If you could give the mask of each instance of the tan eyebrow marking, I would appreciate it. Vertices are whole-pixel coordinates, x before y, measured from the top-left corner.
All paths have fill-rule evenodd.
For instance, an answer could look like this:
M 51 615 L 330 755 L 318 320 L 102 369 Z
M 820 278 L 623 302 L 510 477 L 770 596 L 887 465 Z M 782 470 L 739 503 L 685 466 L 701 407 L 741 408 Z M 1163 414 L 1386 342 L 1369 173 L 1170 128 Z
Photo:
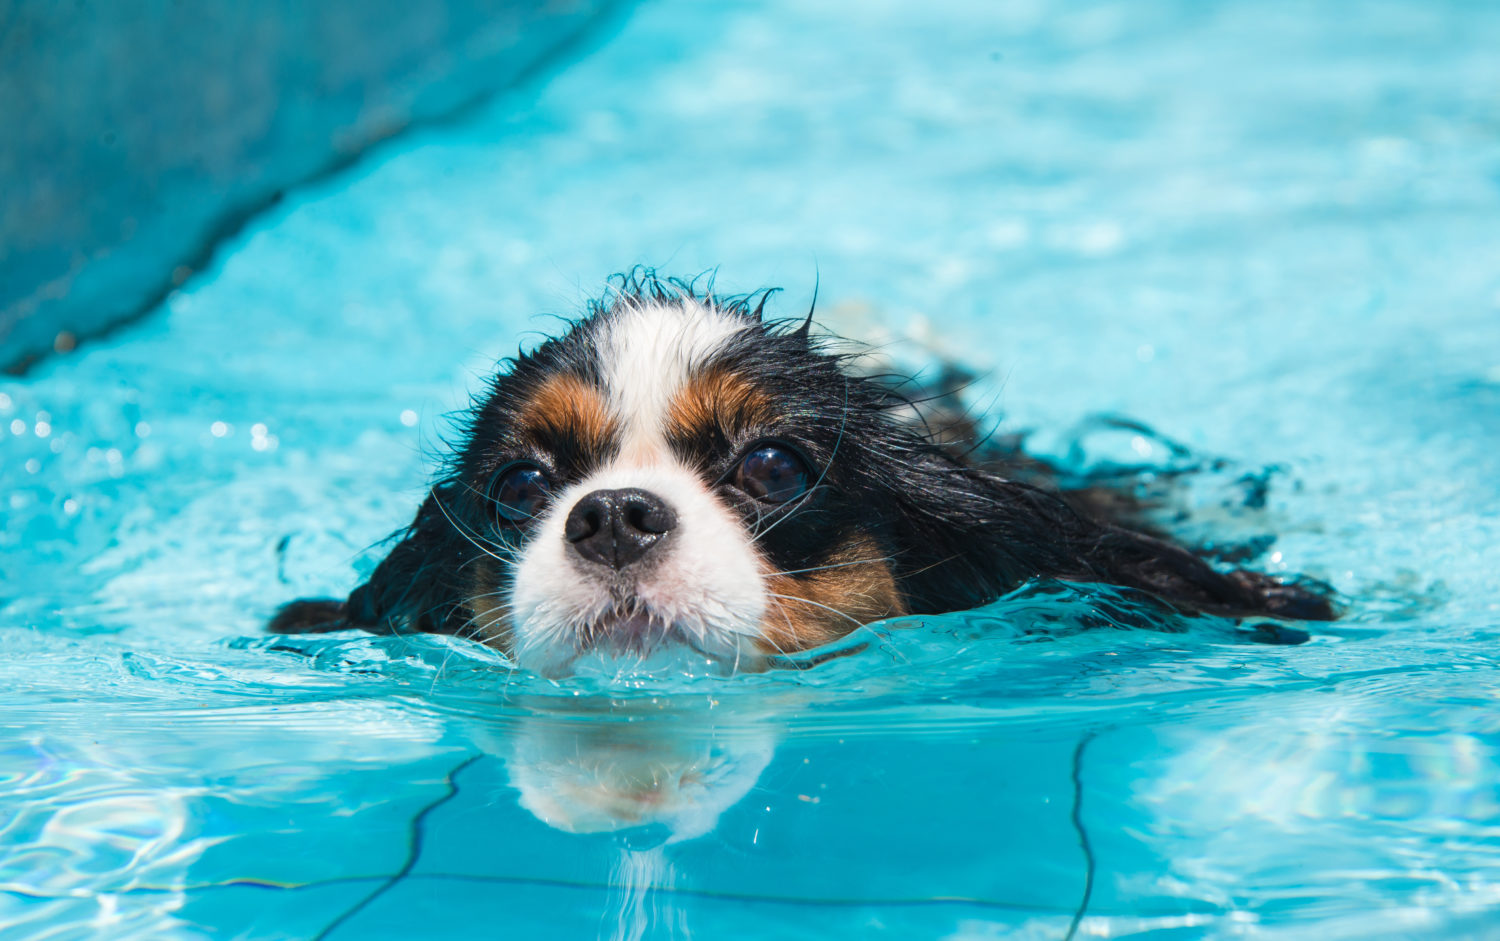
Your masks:
M 590 453 L 599 453 L 616 437 L 618 429 L 610 414 L 603 393 L 577 376 L 560 375 L 547 378 L 531 394 L 520 409 L 519 430 L 538 440 L 539 445 L 550 446 L 568 439 Z
M 730 437 L 749 429 L 770 424 L 776 413 L 769 395 L 748 378 L 725 367 L 711 367 L 692 378 L 673 399 L 667 414 L 666 430 L 669 437 L 694 437 L 720 430 Z

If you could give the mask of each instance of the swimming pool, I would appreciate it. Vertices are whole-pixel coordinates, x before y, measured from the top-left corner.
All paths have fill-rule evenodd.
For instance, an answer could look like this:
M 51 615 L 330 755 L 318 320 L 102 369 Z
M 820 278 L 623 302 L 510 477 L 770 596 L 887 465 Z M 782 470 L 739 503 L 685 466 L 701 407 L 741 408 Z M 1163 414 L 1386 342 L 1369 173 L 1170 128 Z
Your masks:
M 1500 37 L 1500 10 L 1461 2 L 955 4 L 662 2 L 644 5 L 591 55 L 461 123 L 411 135 L 265 215 L 151 318 L 0 387 L 0 705 L 0 934 L 9 937 L 863 937 L 984 939 L 1089 937 L 1474 938 L 1500 934 L 1500 631 Z M 636 261 L 690 274 L 716 265 L 729 288 L 784 284 L 786 313 L 806 304 L 816 275 L 828 321 L 915 360 L 954 355 L 990 376 L 978 394 L 1050 453 L 1065 454 L 1088 415 L 1123 413 L 1231 469 L 1200 480 L 1196 524 L 1228 537 L 1276 534 L 1260 566 L 1326 578 L 1346 599 L 1349 615 L 1298 647 L 1252 645 L 1227 622 L 1185 619 L 1157 632 L 1084 628 L 1115 602 L 1108 593 L 1034 586 L 983 611 L 867 630 L 872 649 L 804 672 L 552 683 L 508 671 L 497 656 L 444 638 L 266 638 L 259 626 L 281 600 L 347 589 L 416 506 L 448 412 L 493 362 Z M 1078 462 L 1172 460 L 1153 436 L 1086 434 Z M 1231 515 L 1220 506 L 1242 472 L 1271 481 L 1263 512 Z

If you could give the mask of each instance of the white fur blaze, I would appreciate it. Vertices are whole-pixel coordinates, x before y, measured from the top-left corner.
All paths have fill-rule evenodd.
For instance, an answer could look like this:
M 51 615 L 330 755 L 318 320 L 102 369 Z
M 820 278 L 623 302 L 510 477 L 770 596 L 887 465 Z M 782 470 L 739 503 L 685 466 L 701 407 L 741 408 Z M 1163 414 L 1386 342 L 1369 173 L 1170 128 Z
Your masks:
M 643 304 L 620 309 L 603 324 L 595 346 L 603 370 L 608 402 L 624 433 L 620 457 L 627 460 L 663 445 L 662 432 L 672 401 L 696 371 L 732 338 L 751 326 L 744 319 L 690 299 L 674 304 Z

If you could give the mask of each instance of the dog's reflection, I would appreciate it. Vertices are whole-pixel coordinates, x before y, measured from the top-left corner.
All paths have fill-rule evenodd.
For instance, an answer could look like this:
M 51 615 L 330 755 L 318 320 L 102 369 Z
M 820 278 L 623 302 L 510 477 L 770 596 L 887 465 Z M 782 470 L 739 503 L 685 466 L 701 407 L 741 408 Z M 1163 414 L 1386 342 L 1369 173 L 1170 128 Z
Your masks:
M 732 722 L 720 722 L 714 713 L 667 710 L 654 703 L 607 701 L 572 702 L 529 708 L 500 749 L 522 806 L 546 825 L 571 833 L 621 832 L 633 848 L 681 842 L 710 833 L 721 815 L 749 792 L 773 757 L 776 738 L 767 723 L 737 715 Z
M 597 700 L 527 705 L 518 724 L 505 730 L 493 753 L 503 756 L 520 805 L 549 827 L 575 834 L 617 833 L 620 852 L 610 874 L 612 892 L 600 936 L 633 941 L 645 937 L 687 937 L 686 913 L 674 904 L 672 891 L 679 878 L 672 861 L 672 846 L 711 833 L 724 813 L 750 793 L 774 755 L 777 737 L 768 716 L 748 717 L 740 712 L 722 722 L 714 709 L 676 710 L 649 703 Z

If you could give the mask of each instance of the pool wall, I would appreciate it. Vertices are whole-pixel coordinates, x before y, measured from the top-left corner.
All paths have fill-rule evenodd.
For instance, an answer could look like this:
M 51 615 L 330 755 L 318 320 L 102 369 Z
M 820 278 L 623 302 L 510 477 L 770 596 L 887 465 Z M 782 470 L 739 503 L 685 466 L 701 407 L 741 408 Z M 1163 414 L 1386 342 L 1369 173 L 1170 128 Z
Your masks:
M 458 0 L 413 5 L 393 0 L 238 4 L 224 0 L 187 4 L 157 0 L 91 5 L 24 0 L 0 11 L 0 121 L 6 141 L 0 148 L 0 219 L 0 367 L 16 371 L 52 349 L 70 350 L 79 338 L 143 313 L 205 263 L 217 244 L 289 186 L 347 164 L 374 144 L 413 124 L 452 114 L 548 63 L 605 21 L 612 0 Z

